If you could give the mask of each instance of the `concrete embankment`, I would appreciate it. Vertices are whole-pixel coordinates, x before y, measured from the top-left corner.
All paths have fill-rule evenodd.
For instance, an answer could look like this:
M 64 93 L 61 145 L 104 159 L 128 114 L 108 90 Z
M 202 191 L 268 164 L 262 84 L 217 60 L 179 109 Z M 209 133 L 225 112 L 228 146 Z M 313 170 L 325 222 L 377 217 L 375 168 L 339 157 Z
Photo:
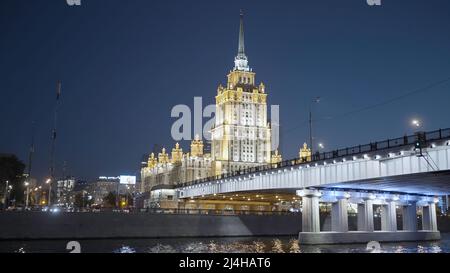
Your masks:
M 301 214 L 277 215 L 207 215 L 185 214 L 117 213 L 112 212 L 92 213 L 54 213 L 32 212 L 0 212 L 0 240 L 54 239 L 80 239 L 125 238 L 160 238 L 183 237 L 209 237 L 246 236 L 297 236 L 301 229 Z M 450 232 L 450 217 L 438 217 L 438 229 L 442 232 Z M 330 217 L 322 217 L 322 230 L 329 230 Z M 351 230 L 356 230 L 356 217 L 349 217 L 349 226 Z M 375 228 L 380 229 L 380 223 L 375 218 Z M 399 223 L 399 229 L 401 229 L 401 223 Z
M 180 237 L 214 237 L 237 236 L 274 236 L 297 235 L 301 228 L 301 220 L 299 215 L 205 215 L 134 213 L 127 214 L 110 212 L 101 213 L 51 213 L 29 212 L 5 212 L 0 214 L 0 240 L 45 239 L 85 239 L 118 238 L 157 238 Z

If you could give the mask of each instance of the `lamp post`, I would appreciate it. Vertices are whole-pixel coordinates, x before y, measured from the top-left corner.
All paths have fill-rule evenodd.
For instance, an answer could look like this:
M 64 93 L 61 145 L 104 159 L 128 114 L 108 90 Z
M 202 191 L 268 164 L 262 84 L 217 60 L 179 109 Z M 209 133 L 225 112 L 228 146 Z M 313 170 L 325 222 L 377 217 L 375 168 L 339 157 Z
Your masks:
M 29 203 L 29 186 L 30 184 L 27 180 L 24 184 L 26 188 L 26 204 L 25 209 L 28 209 Z
M 9 188 L 9 181 L 7 180 L 5 184 L 5 190 L 3 198 L 3 203 L 6 209 L 6 204 L 7 196 Z
M 309 108 L 309 131 L 310 145 L 311 155 L 313 155 L 313 147 L 314 149 L 313 140 L 313 134 L 312 129 L 313 131 L 312 124 L 312 107 L 313 103 L 319 103 L 320 101 L 320 97 L 315 97 L 311 102 Z
M 46 184 L 49 184 L 48 199 L 48 205 L 50 208 L 51 202 L 51 190 L 52 186 L 51 183 L 51 179 L 47 179 Z

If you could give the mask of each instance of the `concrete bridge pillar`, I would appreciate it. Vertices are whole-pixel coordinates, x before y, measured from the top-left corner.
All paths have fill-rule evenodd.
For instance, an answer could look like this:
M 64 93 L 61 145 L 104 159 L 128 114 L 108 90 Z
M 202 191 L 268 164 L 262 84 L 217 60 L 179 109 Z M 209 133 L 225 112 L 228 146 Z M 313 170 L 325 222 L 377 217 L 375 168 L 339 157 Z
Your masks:
M 304 190 L 301 195 L 302 197 L 302 232 L 320 232 L 319 202 L 320 194 L 317 190 Z
M 348 202 L 347 198 L 343 197 L 339 198 L 338 198 L 337 202 L 333 203 L 332 204 L 331 218 L 332 222 L 332 226 L 331 230 L 337 232 L 348 232 Z
M 412 231 L 417 231 L 417 215 L 416 202 L 410 202 L 410 204 L 402 206 L 402 210 L 403 230 Z
M 364 203 L 360 204 L 358 204 L 358 212 L 357 216 L 358 226 L 358 231 L 362 231 L 373 232 L 374 230 L 373 209 L 373 200 L 369 198 L 364 200 Z
M 392 200 L 387 200 L 387 204 L 386 204 L 382 206 L 381 217 L 381 230 L 384 231 L 397 231 L 397 225 L 396 206 L 396 202 Z
M 433 203 L 429 203 L 427 206 L 423 206 L 422 209 L 422 229 L 424 230 L 437 231 L 437 225 L 436 210 L 436 206 L 434 202 Z

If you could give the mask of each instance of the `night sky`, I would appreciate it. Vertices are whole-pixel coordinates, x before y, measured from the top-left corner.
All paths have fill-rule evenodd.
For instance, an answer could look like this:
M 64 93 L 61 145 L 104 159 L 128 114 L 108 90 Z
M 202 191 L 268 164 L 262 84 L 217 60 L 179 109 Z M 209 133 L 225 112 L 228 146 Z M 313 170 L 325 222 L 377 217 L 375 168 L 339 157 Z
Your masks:
M 368 6 L 365 0 L 240 1 L 182 0 L 83 0 L 80 7 L 69 7 L 64 0 L 1 0 L 0 5 L 0 126 L 0 153 L 13 153 L 26 163 L 31 140 L 32 122 L 36 124 L 33 172 L 40 179 L 48 175 L 50 156 L 50 141 L 57 80 L 62 80 L 62 93 L 58 119 L 58 135 L 56 145 L 56 173 L 61 176 L 63 161 L 67 162 L 67 173 L 83 179 L 137 173 L 143 155 L 152 151 L 154 143 L 172 149 L 174 143 L 169 133 L 175 118 L 170 117 L 171 108 L 178 104 L 193 105 L 193 96 L 202 96 L 204 104 L 213 103 L 218 83 L 226 83 L 226 75 L 232 67 L 238 41 L 239 9 L 244 9 L 246 53 L 258 81 L 265 82 L 269 104 L 280 104 L 281 120 L 281 149 L 284 159 L 295 157 L 301 144 L 308 140 L 308 107 L 313 97 L 320 96 L 322 101 L 314 107 L 315 142 L 323 142 L 326 150 L 356 145 L 412 133 L 411 119 L 416 117 L 422 120 L 424 131 L 450 127 L 450 0 L 383 0 L 380 7 Z M 421 90 L 437 82 L 442 84 Z M 188 141 L 181 145 L 187 151 Z

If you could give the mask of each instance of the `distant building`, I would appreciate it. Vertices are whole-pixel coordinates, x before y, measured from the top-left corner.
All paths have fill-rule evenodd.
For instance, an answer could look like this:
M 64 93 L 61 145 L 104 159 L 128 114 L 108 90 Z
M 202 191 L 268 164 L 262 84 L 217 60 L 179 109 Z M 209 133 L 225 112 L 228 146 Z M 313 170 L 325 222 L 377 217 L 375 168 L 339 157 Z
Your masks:
M 88 181 L 84 180 L 76 180 L 73 188 L 68 195 L 69 195 L 69 205 L 71 208 L 74 204 L 75 200 L 75 196 L 78 194 L 83 194 L 87 193 L 87 189 L 89 184 Z
M 88 181 L 84 180 L 76 180 L 73 191 L 71 192 L 76 193 L 83 191 L 81 190 L 86 190 L 89 184 Z
M 158 185 L 153 187 L 148 199 L 144 201 L 144 207 L 149 208 L 158 208 L 171 209 L 175 209 L 179 208 L 179 201 L 177 197 L 177 193 L 175 190 L 173 185 Z
M 122 177 L 124 176 L 115 177 L 111 177 L 101 176 L 96 180 L 89 183 L 87 188 L 87 192 L 92 198 L 94 206 L 105 206 L 103 201 L 104 197 L 108 195 L 111 192 L 115 194 L 119 193 L 121 195 L 128 195 L 133 196 L 135 189 L 135 184 L 122 184 L 126 182 Z
M 89 183 L 88 192 L 92 197 L 94 206 L 102 206 L 103 204 L 103 198 L 111 192 L 117 193 L 118 192 L 119 182 L 120 182 L 119 178 L 115 177 L 99 177 L 98 179 Z
M 57 181 L 56 185 L 57 185 L 56 191 L 57 203 L 59 206 L 63 206 L 67 207 L 71 205 L 73 201 L 71 197 L 73 195 L 71 194 L 75 187 L 76 181 L 74 177 L 66 177 L 66 178 L 58 180 Z

